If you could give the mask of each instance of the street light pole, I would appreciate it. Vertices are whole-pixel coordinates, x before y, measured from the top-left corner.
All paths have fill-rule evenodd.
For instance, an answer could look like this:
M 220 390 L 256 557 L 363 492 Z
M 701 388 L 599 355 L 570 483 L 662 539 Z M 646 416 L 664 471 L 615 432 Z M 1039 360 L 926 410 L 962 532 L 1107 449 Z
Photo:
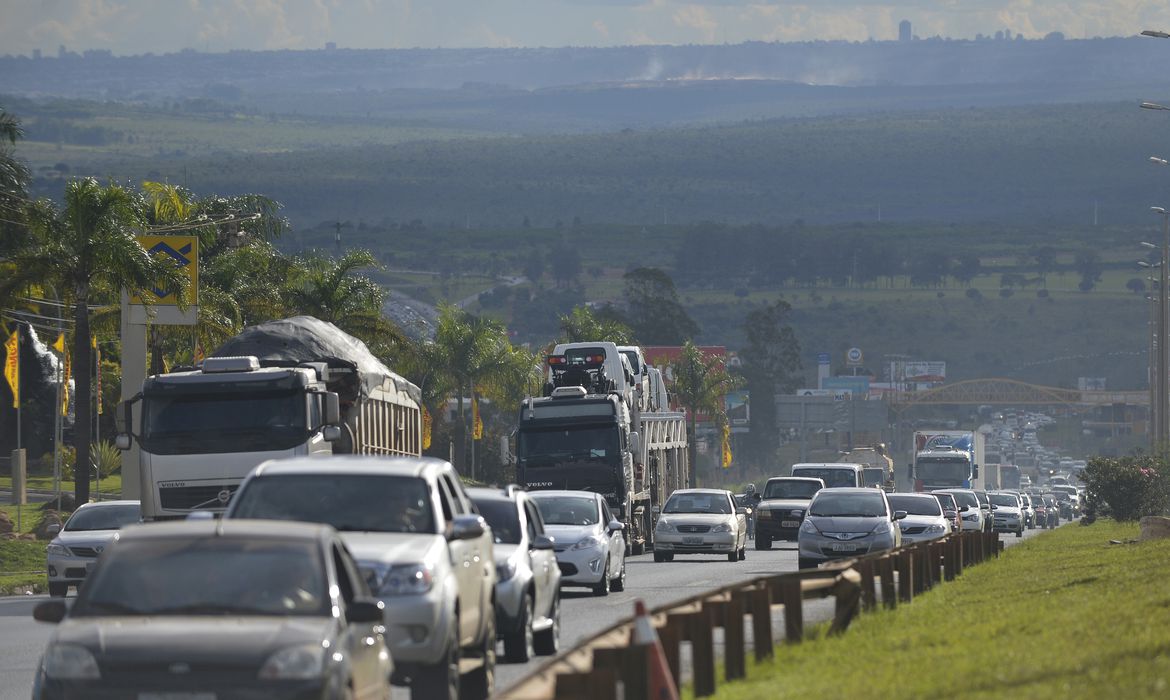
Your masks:
M 1170 257 L 1170 212 L 1162 207 L 1151 207 L 1151 211 L 1161 215 L 1163 219 L 1163 238 L 1159 268 L 1159 283 L 1158 352 L 1157 413 L 1156 450 L 1165 450 L 1167 440 L 1170 435 L 1167 425 L 1167 417 L 1170 413 L 1170 379 L 1166 370 L 1170 367 L 1170 347 L 1168 347 L 1167 322 L 1169 307 L 1168 302 L 1167 267 Z
M 1153 291 L 1154 283 L 1158 280 L 1148 275 L 1144 279 L 1149 282 L 1150 292 L 1146 298 L 1150 301 L 1147 328 L 1148 352 L 1148 370 L 1147 375 L 1149 399 L 1148 408 L 1147 432 L 1149 439 L 1151 454 L 1158 447 L 1158 427 L 1162 423 L 1158 412 L 1157 389 L 1160 374 L 1159 361 L 1159 350 L 1161 346 L 1157 321 L 1157 314 L 1159 306 L 1159 294 Z M 1138 265 L 1143 268 L 1148 269 L 1159 266 L 1152 265 L 1145 261 L 1139 261 Z

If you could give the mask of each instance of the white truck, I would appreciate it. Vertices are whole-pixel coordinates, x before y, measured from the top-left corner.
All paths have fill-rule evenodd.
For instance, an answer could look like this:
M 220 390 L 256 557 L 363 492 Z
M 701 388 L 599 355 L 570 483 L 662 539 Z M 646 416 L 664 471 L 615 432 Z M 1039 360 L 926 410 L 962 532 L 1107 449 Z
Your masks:
M 139 394 L 122 404 L 117 445 L 125 450 L 138 440 L 142 513 L 144 520 L 182 518 L 194 511 L 222 512 L 246 475 L 259 463 L 283 457 L 346 454 L 420 456 L 422 428 L 419 388 L 380 363 L 361 341 L 316 318 L 302 316 L 251 326 L 222 346 L 198 368 L 147 377 Z
M 632 553 L 639 554 L 652 545 L 657 511 L 675 489 L 689 487 L 691 479 L 684 412 L 633 411 L 608 375 L 605 353 L 579 354 L 549 355 L 549 396 L 524 399 L 520 407 L 516 452 L 517 481 L 529 490 L 562 489 L 600 492 L 627 528 L 626 539 Z
M 913 436 L 914 451 L 910 468 L 910 479 L 915 491 L 929 491 L 937 489 L 958 488 L 982 490 L 984 486 L 980 470 L 984 462 L 984 449 L 985 437 L 982 432 L 962 430 L 927 430 L 915 432 Z

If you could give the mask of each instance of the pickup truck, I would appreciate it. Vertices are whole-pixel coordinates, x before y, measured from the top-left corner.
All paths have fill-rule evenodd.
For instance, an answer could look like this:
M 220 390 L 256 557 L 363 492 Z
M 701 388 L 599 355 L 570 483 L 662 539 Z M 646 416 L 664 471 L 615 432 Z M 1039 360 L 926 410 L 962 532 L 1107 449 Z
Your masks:
M 767 481 L 762 493 L 762 498 L 756 509 L 755 540 L 757 550 L 770 550 L 773 540 L 784 540 L 795 541 L 810 501 L 817 491 L 825 487 L 824 481 L 820 478 L 798 477 L 773 477 Z

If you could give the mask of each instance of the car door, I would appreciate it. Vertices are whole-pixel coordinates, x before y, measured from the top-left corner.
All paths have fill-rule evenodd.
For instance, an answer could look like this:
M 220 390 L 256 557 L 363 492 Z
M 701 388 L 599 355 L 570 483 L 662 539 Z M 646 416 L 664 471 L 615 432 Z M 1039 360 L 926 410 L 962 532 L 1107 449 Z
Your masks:
M 479 569 L 478 564 L 482 556 L 478 551 L 479 547 L 476 539 L 461 539 L 448 541 L 453 573 L 457 582 L 459 604 L 460 646 L 467 646 L 475 642 L 481 622 Z M 437 481 L 443 513 L 452 522 L 456 516 L 468 514 L 468 509 L 456 494 L 455 488 L 447 474 L 438 474 Z
M 728 494 L 727 498 L 736 524 L 736 529 L 735 548 L 746 547 L 747 530 L 746 515 L 737 513 L 738 506 L 733 496 Z M 747 507 L 745 498 L 745 507 Z
M 622 530 L 609 531 L 609 523 L 615 519 L 605 499 L 599 496 L 597 498 L 600 508 L 600 522 L 603 534 L 609 541 L 609 569 L 611 578 L 616 578 L 624 563 L 625 545 L 624 534 Z
M 538 510 L 531 501 L 524 499 L 522 503 L 529 548 L 529 559 L 534 578 L 534 587 L 536 591 L 536 599 L 534 603 L 536 614 L 545 617 L 551 614 L 553 601 L 556 594 L 557 581 L 553 574 L 554 570 L 559 574 L 553 550 L 532 550 L 532 543 L 539 537 L 544 536 L 543 523 Z
M 385 648 L 380 625 L 360 624 L 350 624 L 344 618 L 338 622 L 343 625 L 341 646 L 349 652 L 351 677 L 356 698 L 378 698 L 389 671 L 385 666 L 381 653 Z M 338 590 L 346 609 L 357 598 L 370 598 L 369 591 L 340 540 L 333 542 L 331 551 Z

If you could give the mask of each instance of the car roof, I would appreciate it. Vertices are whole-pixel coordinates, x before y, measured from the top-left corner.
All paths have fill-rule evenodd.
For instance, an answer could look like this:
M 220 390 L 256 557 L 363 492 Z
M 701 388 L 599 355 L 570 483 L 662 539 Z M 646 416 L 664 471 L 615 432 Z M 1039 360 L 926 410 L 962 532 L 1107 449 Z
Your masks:
M 687 495 L 700 494 L 727 495 L 731 492 L 725 489 L 703 488 L 692 488 L 690 489 L 677 489 L 671 493 L 672 496 L 678 494 Z
M 315 540 L 331 539 L 335 531 L 330 525 L 296 521 L 258 520 L 240 519 L 236 520 L 217 520 L 171 521 L 130 525 L 118 531 L 117 539 L 121 541 L 140 541 L 158 539 L 186 539 L 218 537 L 249 539 L 292 539 Z
M 516 494 L 525 493 L 521 490 L 509 491 L 502 489 L 487 487 L 469 487 L 465 489 L 469 497 L 476 501 L 487 500 L 491 500 L 507 502 L 514 502 Z
M 818 491 L 814 498 L 821 497 L 826 494 L 831 495 L 864 494 L 880 494 L 884 496 L 884 491 L 870 487 L 839 487 L 835 488 L 826 488 Z
M 77 506 L 74 512 L 78 510 L 115 506 L 141 506 L 140 500 L 111 500 L 109 501 L 88 502 Z
M 817 477 L 787 476 L 781 476 L 777 477 L 770 477 L 765 483 L 765 485 L 774 481 L 788 481 L 811 482 L 819 482 L 823 484 L 823 479 Z
M 864 465 L 857 463 L 834 462 L 832 463 L 797 463 L 792 465 L 793 469 L 804 467 L 805 468 L 823 468 L 827 467 L 848 468 L 863 468 Z
M 931 493 L 915 492 L 895 492 L 887 494 L 889 496 L 924 498 L 935 498 L 935 494 Z
M 330 455 L 317 457 L 299 457 L 269 461 L 260 465 L 253 470 L 252 476 L 270 476 L 290 474 L 345 474 L 423 477 L 430 471 L 444 471 L 452 469 L 448 461 L 427 457 L 394 457 L 367 455 Z

